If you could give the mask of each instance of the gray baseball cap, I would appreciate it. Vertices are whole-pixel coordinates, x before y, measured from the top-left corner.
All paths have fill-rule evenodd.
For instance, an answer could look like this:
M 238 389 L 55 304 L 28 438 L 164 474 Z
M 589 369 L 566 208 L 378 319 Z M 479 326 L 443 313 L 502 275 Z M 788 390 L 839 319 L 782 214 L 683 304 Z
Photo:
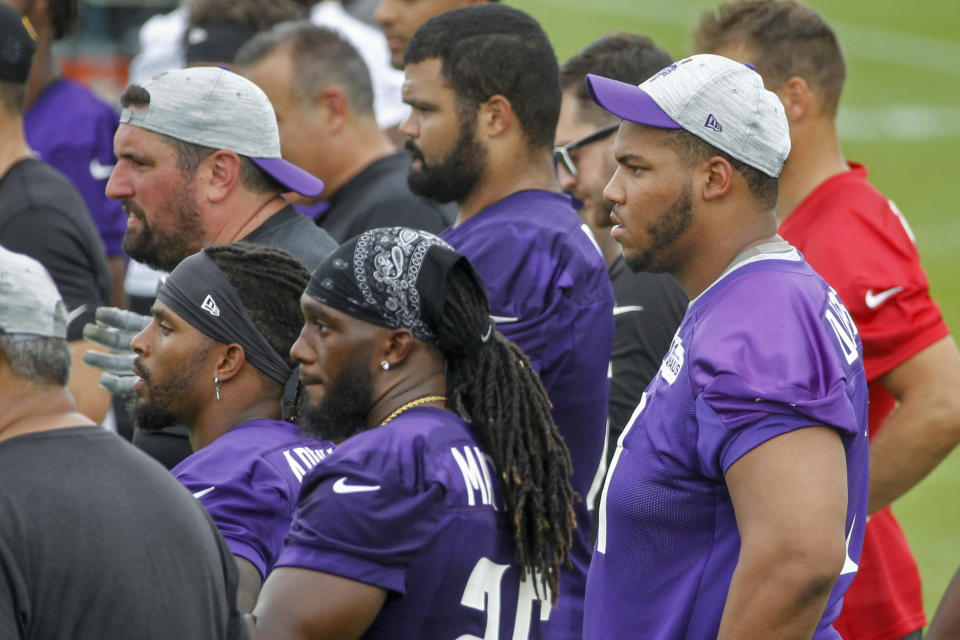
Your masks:
M 143 87 L 151 95 L 147 108 L 128 107 L 122 110 L 120 122 L 136 126 L 186 142 L 218 149 L 226 149 L 247 157 L 288 189 L 309 197 L 318 196 L 324 188 L 321 180 L 282 158 L 275 112 L 268 98 L 258 86 L 240 75 L 219 67 L 195 67 L 165 72 L 151 79 Z
M 586 76 L 588 93 L 600 106 L 622 119 L 657 128 L 684 129 L 724 152 L 772 177 L 778 177 L 791 148 L 788 124 L 783 106 L 776 94 L 765 89 L 761 76 L 750 66 L 713 54 L 699 54 L 673 63 L 637 86 L 592 74 Z
M 58 338 L 65 339 L 67 335 L 67 316 L 65 306 L 54 282 L 44 267 L 36 260 L 27 256 L 12 252 L 0 246 L 0 334 L 8 334 Z

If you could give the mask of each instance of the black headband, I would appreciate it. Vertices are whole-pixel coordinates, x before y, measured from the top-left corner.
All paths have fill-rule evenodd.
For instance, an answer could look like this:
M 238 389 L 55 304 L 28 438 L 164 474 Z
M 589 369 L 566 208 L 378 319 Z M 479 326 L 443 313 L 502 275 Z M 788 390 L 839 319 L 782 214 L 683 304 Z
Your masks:
M 214 340 L 226 344 L 237 343 L 244 349 L 246 360 L 260 371 L 282 384 L 286 383 L 293 370 L 270 345 L 253 323 L 232 285 L 220 269 L 203 250 L 181 261 L 166 279 L 156 298 L 192 326 Z
M 427 232 L 401 227 L 390 227 L 369 230 L 346 242 L 324 259 L 314 272 L 306 290 L 307 295 L 322 303 L 359 320 L 389 328 L 408 328 L 420 341 L 436 343 L 437 338 L 432 326 L 433 319 L 440 317 L 446 299 L 450 272 L 462 260 L 481 286 L 479 278 L 465 257 L 440 238 Z M 484 333 L 488 339 L 492 331 L 485 329 Z

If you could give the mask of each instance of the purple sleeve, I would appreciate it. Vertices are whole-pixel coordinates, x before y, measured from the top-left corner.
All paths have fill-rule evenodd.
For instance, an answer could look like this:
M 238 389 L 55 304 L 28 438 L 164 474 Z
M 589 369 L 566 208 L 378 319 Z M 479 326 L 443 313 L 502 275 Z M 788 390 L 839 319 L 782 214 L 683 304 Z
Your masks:
M 175 472 L 177 479 L 196 496 L 210 514 L 233 554 L 247 560 L 257 568 L 263 578 L 268 574 L 279 554 L 293 515 L 295 495 L 290 494 L 289 484 L 283 475 L 266 462 L 259 460 L 250 467 L 238 466 L 235 473 L 225 477 L 221 472 L 213 486 L 209 480 L 189 471 Z
M 376 465 L 364 466 L 331 459 L 306 481 L 292 526 L 277 566 L 294 566 L 333 574 L 400 593 L 405 593 L 405 577 L 408 566 L 435 535 L 444 493 L 441 485 L 433 484 L 417 487 L 401 480 L 403 473 Z
M 779 291 L 755 281 L 745 281 L 728 289 L 722 303 L 706 311 L 698 326 L 697 344 L 690 369 L 692 387 L 697 395 L 696 409 L 699 426 L 698 451 L 704 473 L 718 480 L 734 462 L 747 452 L 776 436 L 802 427 L 828 425 L 845 434 L 856 434 L 859 430 L 856 414 L 847 396 L 848 373 L 833 340 L 826 330 L 822 316 L 824 309 L 814 301 L 818 295 L 826 302 L 826 289 L 798 291 L 780 285 Z

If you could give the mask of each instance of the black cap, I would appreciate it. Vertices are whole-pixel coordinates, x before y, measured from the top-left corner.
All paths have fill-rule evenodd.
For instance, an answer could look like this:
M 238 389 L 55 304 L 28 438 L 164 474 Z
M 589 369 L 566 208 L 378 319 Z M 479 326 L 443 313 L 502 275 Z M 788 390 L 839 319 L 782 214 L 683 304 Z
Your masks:
M 30 70 L 32 58 L 37 46 L 35 36 L 27 20 L 19 13 L 5 4 L 0 4 L 0 81 L 4 81 L 16 83 L 25 83 Z

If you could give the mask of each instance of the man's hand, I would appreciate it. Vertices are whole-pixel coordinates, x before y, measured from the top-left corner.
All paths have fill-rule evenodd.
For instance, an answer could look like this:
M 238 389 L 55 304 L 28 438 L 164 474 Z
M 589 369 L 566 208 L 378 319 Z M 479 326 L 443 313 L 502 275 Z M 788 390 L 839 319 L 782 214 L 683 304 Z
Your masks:
M 109 353 L 92 350 L 85 351 L 82 359 L 87 365 L 104 371 L 100 378 L 100 386 L 114 396 L 129 397 L 133 395 L 133 385 L 137 378 L 132 369 L 132 364 L 136 357 L 131 350 L 130 345 L 133 338 L 151 322 L 151 317 L 112 307 L 98 307 L 95 314 L 96 323 L 88 323 L 83 330 L 84 339 L 107 348 Z

